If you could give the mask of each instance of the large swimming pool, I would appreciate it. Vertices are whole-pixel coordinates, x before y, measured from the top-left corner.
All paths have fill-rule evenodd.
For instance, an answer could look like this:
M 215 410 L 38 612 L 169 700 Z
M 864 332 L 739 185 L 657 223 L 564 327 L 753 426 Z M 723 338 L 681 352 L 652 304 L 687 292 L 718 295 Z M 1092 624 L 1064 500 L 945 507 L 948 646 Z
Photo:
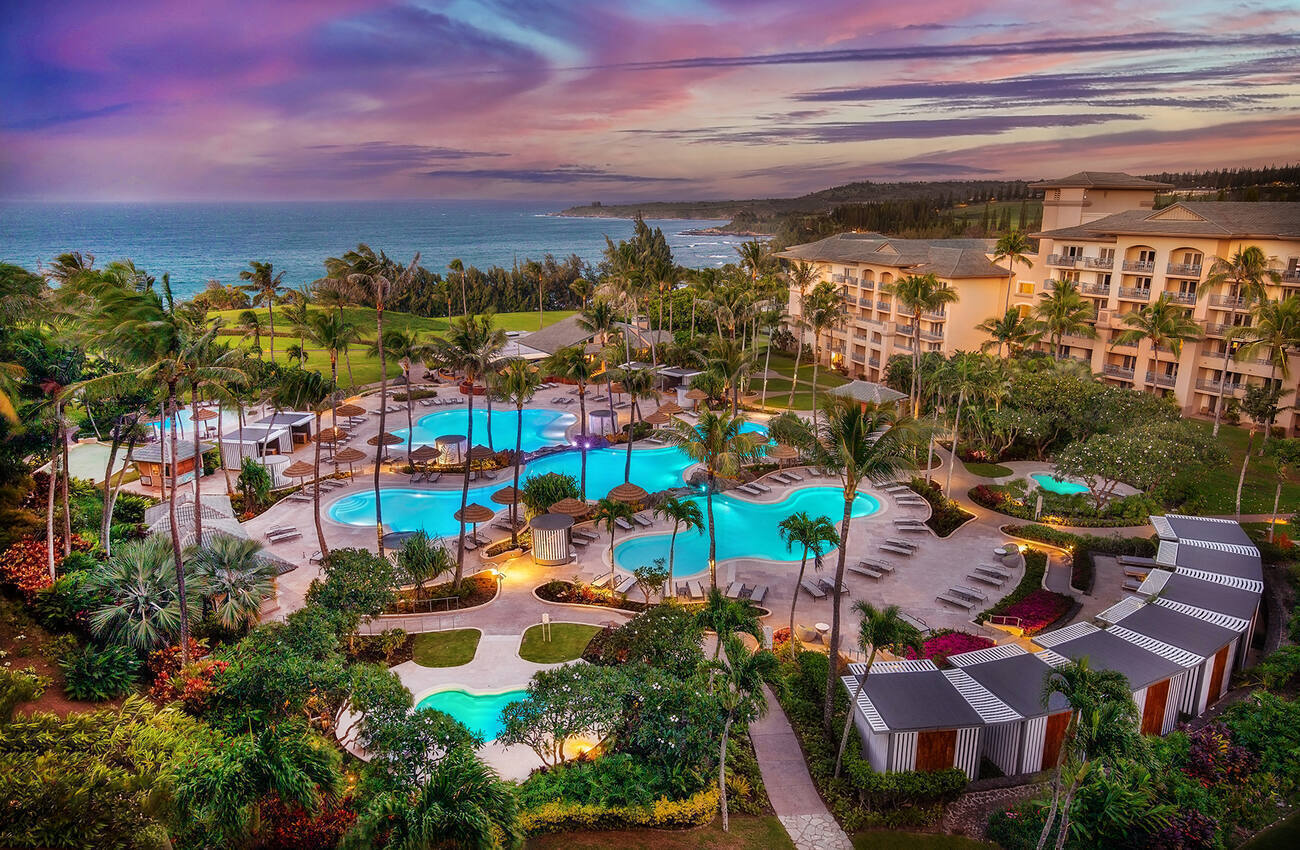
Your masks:
M 1057 494 L 1067 495 L 1090 492 L 1085 484 L 1068 479 L 1057 479 L 1049 473 L 1034 473 L 1029 476 L 1041 489 Z
M 528 452 L 547 446 L 568 444 L 567 429 L 577 423 L 577 417 L 571 413 L 547 409 L 525 409 L 523 413 L 522 450 Z M 414 445 L 433 445 L 437 437 L 447 435 L 467 435 L 469 418 L 467 409 L 433 412 L 417 420 L 414 429 Z M 493 409 L 491 434 L 493 449 L 515 449 L 519 420 L 518 413 L 513 407 L 499 406 Z M 485 409 L 477 407 L 473 413 L 474 443 L 488 445 L 487 413 Z M 408 428 L 392 431 L 406 443 L 408 434 Z M 404 414 L 392 414 L 400 419 L 404 419 Z
M 527 694 L 527 690 L 513 690 L 499 693 L 475 694 L 462 690 L 455 689 L 436 692 L 427 696 L 419 702 L 417 709 L 432 708 L 446 713 L 489 742 L 495 740 L 502 730 L 501 711 L 509 703 L 523 699 Z
M 425 490 L 406 488 L 382 488 L 383 521 L 391 530 L 401 532 L 423 530 L 433 537 L 452 536 L 459 534 L 460 525 L 453 515 L 460 509 L 461 493 L 459 489 Z M 329 507 L 328 516 L 338 522 L 358 526 L 373 526 L 375 521 L 374 494 L 371 489 L 342 497 Z M 498 480 L 487 486 L 474 486 L 469 491 L 469 502 L 496 508 L 500 507 L 490 501 L 491 493 L 509 484 L 509 480 Z
M 827 515 L 838 526 L 843 514 L 843 493 L 839 487 L 808 487 L 795 492 L 777 503 L 758 503 L 727 495 L 714 496 L 718 561 L 734 558 L 759 558 L 774 561 L 797 561 L 803 556 L 801 547 L 790 551 L 780 536 L 779 522 L 796 511 L 806 511 L 810 516 Z M 661 533 L 630 538 L 614 546 L 615 565 L 628 571 L 652 563 L 656 557 L 668 558 L 671 533 Z M 676 575 L 687 576 L 707 571 L 708 541 L 707 528 L 703 533 L 679 532 L 676 543 L 674 563 Z M 854 500 L 851 515 L 855 518 L 871 515 L 880 509 L 878 501 L 870 495 L 859 493 Z M 695 497 L 697 503 L 708 520 L 704 497 Z

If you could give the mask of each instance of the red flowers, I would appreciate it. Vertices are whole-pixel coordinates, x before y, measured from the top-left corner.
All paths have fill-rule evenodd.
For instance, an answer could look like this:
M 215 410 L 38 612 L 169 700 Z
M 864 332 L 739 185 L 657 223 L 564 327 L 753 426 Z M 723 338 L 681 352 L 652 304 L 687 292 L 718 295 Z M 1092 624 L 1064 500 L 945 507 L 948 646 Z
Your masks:
M 1035 634 L 1061 617 L 1068 610 L 1070 603 L 1069 597 L 1039 588 L 999 613 L 1004 616 L 1019 618 L 1022 630 L 1027 635 Z
M 52 584 L 49 571 L 47 551 L 44 539 L 28 538 L 14 543 L 0 555 L 0 580 L 14 584 L 29 602 L 34 599 L 37 593 Z M 77 535 L 73 535 L 71 545 L 72 551 L 85 552 L 91 549 L 90 543 Z M 61 549 L 62 537 L 55 537 L 55 559 L 56 569 L 62 561 Z
M 946 666 L 948 656 L 993 646 L 995 642 L 989 638 L 958 631 L 940 632 L 923 642 L 920 658 L 931 659 L 938 666 Z M 919 656 L 909 649 L 905 657 L 914 659 Z

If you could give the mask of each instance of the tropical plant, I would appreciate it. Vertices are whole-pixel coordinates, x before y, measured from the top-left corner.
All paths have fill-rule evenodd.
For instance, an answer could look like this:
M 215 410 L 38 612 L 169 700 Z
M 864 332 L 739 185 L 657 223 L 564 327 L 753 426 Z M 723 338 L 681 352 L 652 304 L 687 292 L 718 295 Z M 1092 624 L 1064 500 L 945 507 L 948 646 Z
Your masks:
M 563 473 L 552 472 L 539 475 L 532 475 L 526 478 L 520 496 L 526 510 L 532 516 L 547 512 L 552 505 L 566 498 L 581 499 L 578 482 L 573 476 Z
M 100 702 L 128 694 L 136 683 L 141 664 L 139 656 L 133 647 L 125 645 L 113 645 L 101 648 L 92 645 L 68 654 L 58 661 L 64 676 L 64 689 L 71 699 Z
M 172 567 L 167 539 L 159 534 L 141 540 L 120 544 L 109 559 L 99 565 L 87 578 L 86 585 L 89 590 L 102 594 L 105 601 L 90 613 L 90 627 L 95 636 L 142 650 L 154 649 L 175 641 L 182 632 L 182 613 L 198 617 L 203 583 L 196 576 L 192 580 L 194 593 L 183 597 L 180 593 L 175 571 Z
M 611 499 L 606 497 L 599 500 L 595 505 L 592 516 L 597 525 L 603 524 L 609 535 L 609 555 L 611 574 L 611 588 L 614 583 L 615 570 L 613 553 L 615 530 L 618 526 L 619 520 L 628 521 L 635 512 L 632 506 L 624 502 Z
M 675 560 L 675 542 L 680 529 L 693 530 L 702 534 L 704 523 L 703 515 L 697 502 L 693 500 L 680 498 L 675 496 L 668 496 L 654 508 L 654 514 L 672 522 L 673 530 L 670 539 L 667 580 L 671 589 L 673 582 L 673 575 Z
M 1033 264 L 1029 257 L 1034 251 L 1031 241 L 1018 229 L 1013 229 L 1000 237 L 995 245 L 993 259 L 995 263 L 1004 261 L 1008 262 L 1008 275 L 1007 288 L 1004 297 L 1004 311 L 1010 310 L 1009 299 L 1010 293 L 1013 285 L 1016 265 L 1020 264 L 1032 269 Z
M 1267 288 L 1269 284 L 1278 284 L 1281 279 L 1280 273 L 1273 268 L 1274 258 L 1270 257 L 1257 245 L 1241 247 L 1227 258 L 1215 258 L 1200 292 L 1206 292 L 1226 286 L 1230 290 L 1228 294 L 1230 310 L 1234 315 L 1239 308 L 1250 308 L 1253 304 L 1267 300 Z M 1232 353 L 1232 345 L 1224 345 L 1221 379 L 1214 413 L 1213 436 L 1218 436 L 1224 404 L 1224 396 L 1227 389 L 1228 364 Z
M 216 534 L 208 541 L 187 553 L 195 574 L 202 577 L 217 621 L 226 629 L 245 629 L 257 621 L 263 600 L 271 595 L 276 571 L 274 564 L 262 555 L 262 545 L 254 540 L 226 534 Z
M 717 635 L 713 657 L 714 662 L 718 659 L 722 643 L 730 636 L 743 632 L 759 639 L 761 635 L 760 613 L 756 604 L 747 599 L 733 599 L 726 597 L 720 588 L 714 587 L 708 592 L 703 606 L 696 611 L 696 616 L 701 628 L 712 631 Z
M 816 426 L 818 414 L 817 395 L 821 334 L 842 322 L 846 312 L 844 302 L 838 289 L 830 281 L 823 281 L 816 284 L 804 302 L 802 316 L 804 321 L 812 331 L 814 356 L 813 360 L 812 399 L 814 426 Z
M 1096 317 L 1095 309 L 1090 301 L 1081 294 L 1078 283 L 1072 280 L 1057 280 L 1034 309 L 1033 314 L 1037 320 L 1036 328 L 1050 337 L 1053 357 L 1059 357 L 1062 336 L 1069 335 L 1093 338 L 1097 333 L 1091 323 Z
M 732 416 L 738 415 L 739 410 L 739 392 L 742 381 L 755 365 L 752 352 L 747 351 L 737 340 L 718 337 L 712 340 L 707 351 L 698 355 L 702 364 L 722 381 L 732 401 Z
M 839 544 L 839 536 L 830 518 L 823 515 L 813 518 L 805 511 L 797 511 L 779 522 L 779 532 L 789 551 L 793 551 L 796 545 L 802 548 L 800 567 L 794 588 L 789 621 L 791 658 L 795 653 L 796 638 L 795 631 L 795 616 L 798 599 L 809 556 L 813 556 L 814 568 L 819 572 L 822 568 L 825 551 Z
M 911 316 L 913 375 L 911 395 L 913 417 L 918 417 L 923 393 L 920 368 L 921 348 L 921 318 L 923 314 L 941 311 L 945 306 L 958 300 L 957 292 L 931 273 L 921 275 L 909 275 L 882 287 L 882 291 L 893 294 L 901 311 L 906 310 Z
M 254 457 L 244 456 L 241 460 L 241 467 L 237 482 L 237 487 L 240 491 L 245 511 L 255 511 L 266 505 L 270 498 L 273 482 L 270 474 L 266 467 Z
M 1122 323 L 1129 328 L 1113 336 L 1112 345 L 1134 344 L 1142 340 L 1150 341 L 1152 349 L 1152 378 L 1149 388 L 1154 392 L 1156 387 L 1154 374 L 1157 370 L 1160 347 L 1169 349 L 1176 358 L 1181 354 L 1183 342 L 1201 339 L 1200 327 L 1190 318 L 1190 310 L 1172 301 L 1168 294 L 1161 294 L 1155 301 L 1123 316 Z
M 800 306 L 800 317 L 808 312 L 806 299 L 808 288 L 816 283 L 818 274 L 815 266 L 802 261 L 796 261 L 787 269 L 787 274 L 791 287 L 798 290 Z M 801 330 L 798 334 L 798 340 L 792 376 L 792 382 L 787 407 L 793 407 L 803 346 L 803 334 Z M 793 322 L 803 321 L 798 317 L 794 317 Z
M 313 464 L 312 506 L 318 545 L 323 558 L 329 551 L 322 524 L 320 507 L 321 491 L 321 426 L 322 416 L 325 411 L 336 407 L 338 394 L 333 380 L 324 378 L 319 372 L 296 369 L 283 376 L 271 393 L 271 401 L 278 406 L 296 410 L 306 410 L 312 412 L 315 418 Z M 244 458 L 243 463 L 253 465 L 250 474 L 266 478 L 259 486 L 270 487 L 270 477 L 263 466 L 249 458 Z M 337 412 L 333 416 L 337 430 Z M 241 480 L 244 473 L 241 468 Z
M 503 397 L 515 405 L 517 412 L 517 437 L 513 463 L 513 488 L 518 495 L 520 469 L 523 455 L 522 448 L 523 415 L 524 407 L 535 395 L 543 382 L 537 370 L 521 359 L 513 359 L 507 362 L 497 381 L 497 389 Z M 518 498 L 511 503 L 511 518 L 512 528 L 511 535 L 512 547 L 518 544 L 517 532 L 518 528 L 517 508 Z
M 750 652 L 735 634 L 725 638 L 726 659 L 720 662 L 715 661 L 716 669 L 720 672 L 718 697 L 725 715 L 719 749 L 718 780 L 723 830 L 729 831 L 726 772 L 726 760 L 730 729 L 737 722 L 747 724 L 763 716 L 767 710 L 767 703 L 762 692 L 763 683 L 772 679 L 778 666 L 775 656 L 769 651 Z
M 648 606 L 651 593 L 658 592 L 662 594 L 664 586 L 670 575 L 665 559 L 656 557 L 651 564 L 641 566 L 634 569 L 632 574 L 639 589 L 643 592 L 644 602 Z
M 283 290 L 282 282 L 285 272 L 275 273 L 271 262 L 249 261 L 250 268 L 239 272 L 239 279 L 250 282 L 240 289 L 253 293 L 252 303 L 256 306 L 265 305 L 267 309 L 271 357 L 271 362 L 275 362 L 275 348 L 276 344 L 274 306 L 279 293 Z
M 858 487 L 864 479 L 879 483 L 894 479 L 904 466 L 906 456 L 915 445 L 916 435 L 915 421 L 896 412 L 892 405 L 864 404 L 849 398 L 838 397 L 827 400 L 824 406 L 825 419 L 819 430 L 818 441 L 813 444 L 814 461 L 820 469 L 840 477 L 844 504 L 839 534 L 840 538 L 832 604 L 830 658 L 838 659 L 840 644 L 840 613 L 852 510 Z M 837 684 L 835 665 L 831 665 L 825 688 L 823 724 L 828 732 L 833 731 L 834 690 Z
M 1265 298 L 1252 306 L 1252 325 L 1231 328 L 1228 333 L 1229 348 L 1233 339 L 1242 341 L 1235 354 L 1239 358 L 1255 358 L 1267 360 L 1271 368 L 1270 382 L 1276 384 L 1280 374 L 1284 387 L 1289 378 L 1289 357 L 1300 345 L 1300 297 L 1290 295 L 1277 300 Z M 1283 391 L 1282 396 L 1288 395 L 1292 390 L 1288 388 Z M 1261 352 L 1266 357 L 1260 358 Z
M 1017 308 L 1008 308 L 1002 317 L 989 317 L 976 326 L 977 330 L 989 335 L 990 339 L 981 344 L 981 351 L 985 352 L 996 345 L 998 359 L 1002 357 L 1004 345 L 1013 356 L 1019 353 L 1035 343 L 1041 336 L 1041 332 L 1035 330 L 1032 321 Z
M 1273 505 L 1272 520 L 1269 524 L 1269 541 L 1273 543 L 1275 530 L 1278 524 L 1278 511 L 1284 480 L 1300 468 L 1300 439 L 1291 438 L 1289 439 L 1273 440 L 1268 443 L 1267 450 L 1272 457 L 1276 468 L 1276 476 L 1275 497 Z
M 994 372 L 993 367 L 985 355 L 958 351 L 940 369 L 938 376 L 941 387 L 950 396 L 956 396 L 957 402 L 953 426 L 950 462 L 944 488 L 945 495 L 951 493 L 952 473 L 959 456 L 960 427 L 963 408 L 969 397 L 979 396 L 989 389 Z
M 579 406 L 579 446 L 581 465 L 579 484 L 580 498 L 586 500 L 586 472 L 589 443 L 587 432 L 586 397 L 588 384 L 595 373 L 595 367 L 587 357 L 581 345 L 561 348 L 543 362 L 542 371 L 546 374 L 574 382 L 577 386 Z

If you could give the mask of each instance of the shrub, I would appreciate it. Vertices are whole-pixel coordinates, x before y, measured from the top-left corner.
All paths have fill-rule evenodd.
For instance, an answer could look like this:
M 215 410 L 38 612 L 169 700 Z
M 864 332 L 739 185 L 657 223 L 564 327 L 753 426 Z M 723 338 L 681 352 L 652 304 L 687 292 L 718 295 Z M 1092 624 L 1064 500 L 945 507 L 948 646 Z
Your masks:
M 60 659 L 59 665 L 65 675 L 65 690 L 74 700 L 101 701 L 112 699 L 130 692 L 134 685 L 141 665 L 138 657 L 131 647 L 116 645 L 99 649 L 91 646 Z
M 47 551 L 44 538 L 30 537 L 12 544 L 0 556 L 0 582 L 12 583 L 28 601 L 33 600 L 38 592 L 52 584 L 49 571 Z M 92 544 L 74 533 L 71 545 L 74 553 L 88 551 Z M 55 568 L 57 572 L 62 561 L 60 553 L 62 537 L 55 537 Z
M 719 806 L 719 796 L 716 789 L 708 788 L 686 799 L 678 801 L 662 798 L 645 807 L 627 807 L 554 801 L 522 812 L 520 819 L 521 828 L 528 836 L 552 832 L 647 828 L 668 829 L 682 829 L 706 825 L 712 820 Z
M 913 477 L 909 484 L 910 488 L 925 498 L 931 507 L 931 514 L 925 523 L 940 537 L 947 537 L 973 517 L 973 515 L 963 509 L 954 501 L 946 497 L 936 482 L 927 483 L 924 478 Z
M 653 607 L 639 614 L 607 635 L 593 648 L 591 644 L 584 658 L 594 663 L 617 664 L 640 662 L 672 673 L 680 678 L 689 677 L 703 662 L 702 642 L 703 631 L 692 613 L 678 605 L 663 605 Z
M 521 488 L 520 499 L 530 517 L 545 512 L 553 505 L 566 498 L 581 499 L 581 493 L 578 480 L 574 476 L 561 473 L 548 473 L 541 475 L 529 475 Z
M 1002 609 L 1000 613 L 1005 616 L 1019 618 L 1022 631 L 1027 635 L 1035 634 L 1053 623 L 1066 613 L 1071 603 L 1070 597 L 1040 588 Z
M 945 666 L 949 655 L 973 651 L 993 646 L 995 642 L 987 637 L 973 635 L 965 632 L 948 630 L 935 633 L 923 642 L 920 657 L 932 660 L 936 665 Z M 909 649 L 905 655 L 909 658 L 918 658 L 917 654 Z
M 0 667 L 0 724 L 11 720 L 14 708 L 19 704 L 37 699 L 42 695 L 51 682 L 49 677 L 37 673 L 34 668 L 16 669 Z
M 286 803 L 277 796 L 273 796 L 260 803 L 261 827 L 258 834 L 259 846 L 263 850 L 333 850 L 357 819 L 350 796 L 338 801 L 324 801 L 316 811 L 309 811 L 296 804 Z
M 143 524 L 147 508 L 154 504 L 155 500 L 135 493 L 118 493 L 113 509 L 113 524 Z
M 54 632 L 66 632 L 83 626 L 86 612 L 98 604 L 98 595 L 84 586 L 88 573 L 84 571 L 77 571 L 60 576 L 54 584 L 44 588 L 37 593 L 33 601 L 33 611 L 39 623 L 48 630 Z M 65 562 L 69 561 L 81 553 L 73 553 Z
M 1017 586 L 1011 593 L 977 616 L 976 622 L 983 623 L 992 615 L 1020 616 L 1027 634 L 1032 634 L 1029 625 L 1032 621 L 1037 631 L 1053 622 L 1067 610 L 1071 598 L 1041 588 L 1047 564 L 1047 554 L 1040 550 L 1031 549 L 1024 553 L 1025 563 L 1025 573 Z M 1009 610 L 1033 596 L 1033 600 L 1013 613 Z M 1043 623 L 1042 618 L 1051 610 L 1056 610 L 1058 614 Z

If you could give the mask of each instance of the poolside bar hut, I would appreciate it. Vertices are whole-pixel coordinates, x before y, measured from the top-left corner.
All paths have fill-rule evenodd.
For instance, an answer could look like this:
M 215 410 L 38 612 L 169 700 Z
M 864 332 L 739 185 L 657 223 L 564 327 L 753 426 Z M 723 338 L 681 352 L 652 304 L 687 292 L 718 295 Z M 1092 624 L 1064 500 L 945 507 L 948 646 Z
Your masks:
M 1036 772 L 1055 766 L 1071 716 L 1068 704 L 1061 694 L 1053 693 L 1045 707 L 1040 698 L 1044 681 L 1054 668 L 1068 661 L 1050 650 L 1030 653 L 1018 644 L 1009 643 L 974 651 L 948 656 L 949 663 L 958 668 L 1005 704 L 1019 716 L 1015 719 L 991 724 L 985 730 L 981 754 L 1008 776 Z
M 259 459 L 269 455 L 292 453 L 293 447 L 290 429 L 283 425 L 272 425 L 250 424 L 222 437 L 222 463 L 224 468 L 232 470 L 240 470 L 244 457 Z
M 306 445 L 310 443 L 313 435 L 315 417 L 313 413 L 298 411 L 282 411 L 258 420 L 255 424 L 270 427 L 282 426 L 289 429 L 292 445 Z
M 866 673 L 865 663 L 849 664 L 849 674 L 841 678 L 851 700 L 857 695 L 853 721 L 862 739 L 865 756 L 876 771 L 938 771 L 958 767 L 972 780 L 977 779 L 983 732 L 987 723 L 1015 720 L 1018 715 L 959 669 L 940 671 L 930 659 L 876 662 L 858 694 L 859 679 Z
M 613 433 L 616 429 L 617 423 L 617 418 L 615 413 L 606 408 L 596 408 L 587 410 L 588 422 L 588 435 L 601 435 Z
M 869 403 L 883 406 L 894 403 L 908 396 L 881 384 L 860 380 L 855 380 L 829 390 L 829 395 L 851 398 L 864 407 Z
M 467 437 L 463 435 L 444 435 L 435 438 L 434 445 L 438 452 L 439 462 L 446 464 L 463 461 L 464 457 L 463 453 L 467 442 Z
M 574 522 L 574 517 L 561 513 L 547 513 L 534 516 L 530 522 L 533 543 L 532 556 L 535 563 L 544 566 L 556 566 L 571 563 L 569 534 Z
M 1117 626 L 1103 630 L 1088 622 L 1082 622 L 1034 637 L 1035 643 L 1071 660 L 1089 659 L 1092 669 L 1118 671 L 1127 677 L 1140 717 L 1140 730 L 1143 734 L 1162 735 L 1173 729 L 1177 722 L 1184 691 L 1189 677 L 1188 669 L 1198 661 L 1194 654 L 1133 634 Z
M 132 461 L 140 475 L 140 481 L 144 486 L 162 488 L 171 487 L 171 447 L 169 438 L 136 447 L 132 452 Z M 178 440 L 176 450 L 176 472 L 178 485 L 192 481 L 197 464 L 192 439 Z M 214 447 L 208 443 L 200 443 L 200 455 Z

